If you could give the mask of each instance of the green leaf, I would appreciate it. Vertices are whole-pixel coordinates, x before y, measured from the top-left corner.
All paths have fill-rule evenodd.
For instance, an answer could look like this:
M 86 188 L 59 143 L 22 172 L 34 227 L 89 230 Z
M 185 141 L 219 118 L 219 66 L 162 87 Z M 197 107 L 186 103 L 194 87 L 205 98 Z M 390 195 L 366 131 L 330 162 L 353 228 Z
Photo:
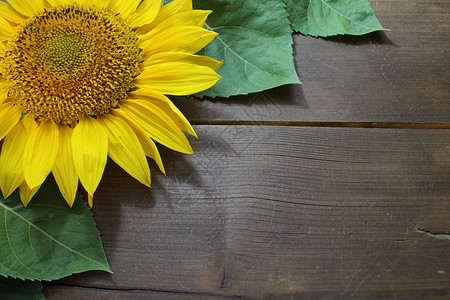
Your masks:
M 103 270 L 111 272 L 103 249 L 101 240 L 90 210 L 78 195 L 72 209 L 67 205 L 53 180 L 49 178 L 42 186 L 40 190 L 34 197 L 27 208 L 23 207 L 17 191 L 5 200 L 0 196 L 0 275 L 23 279 L 40 280 L 55 280 L 76 273 L 91 270 Z
M 44 300 L 44 296 L 41 292 L 42 288 L 42 284 L 38 281 L 24 281 L 19 279 L 7 278 L 0 276 L 0 299 L 28 300 Z
M 342 34 L 357 35 L 363 35 L 374 31 L 385 30 L 378 21 L 370 4 L 367 0 L 283 0 L 286 4 L 287 9 L 293 30 L 300 32 L 306 35 L 326 37 Z
M 281 0 L 198 0 L 194 1 L 194 8 L 214 11 L 207 19 L 206 27 L 220 34 L 200 53 L 220 60 L 224 60 L 224 64 L 217 71 L 222 77 L 215 86 L 206 91 L 197 94 L 197 96 L 226 97 L 251 93 L 260 91 L 286 84 L 300 84 L 293 61 L 292 46 L 292 30 L 290 26 L 284 4 Z

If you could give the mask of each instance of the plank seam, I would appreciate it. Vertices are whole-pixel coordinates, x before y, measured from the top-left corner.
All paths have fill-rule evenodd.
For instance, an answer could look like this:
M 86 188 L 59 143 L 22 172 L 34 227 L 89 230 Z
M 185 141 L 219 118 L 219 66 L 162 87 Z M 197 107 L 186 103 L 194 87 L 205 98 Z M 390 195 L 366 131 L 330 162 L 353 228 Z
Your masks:
M 447 287 L 436 287 L 435 288 L 413 289 L 372 290 L 360 291 L 318 291 L 286 293 L 282 293 L 277 296 L 289 298 L 294 297 L 303 299 L 303 296 L 308 298 L 316 298 L 318 294 L 324 298 L 334 298 L 348 296 L 354 297 L 359 295 L 363 298 L 376 297 L 376 298 L 392 296 L 405 296 L 410 297 L 414 295 L 419 296 L 444 296 L 449 295 L 450 291 Z M 47 282 L 43 285 L 50 288 L 53 286 L 77 288 L 87 290 L 117 292 L 142 292 L 178 295 L 188 295 L 214 297 L 218 297 L 232 299 L 237 299 L 252 300 L 261 299 L 261 297 L 255 298 L 245 296 L 231 295 L 233 296 L 215 293 L 191 292 L 151 289 L 116 288 L 96 287 L 92 287 L 51 282 Z M 272 294 L 268 297 L 271 298 L 276 295 Z
M 198 292 L 188 291 L 165 290 L 161 289 L 151 289 L 129 288 L 125 288 L 103 287 L 95 287 L 87 286 L 72 284 L 52 282 L 46 282 L 44 286 L 50 287 L 54 286 L 65 287 L 70 287 L 89 290 L 107 291 L 116 292 L 142 292 L 167 294 L 180 295 L 191 295 L 212 297 L 233 298 L 237 299 L 250 300 L 254 300 L 257 298 L 246 297 L 248 296 L 234 295 L 226 295 L 219 293 Z
M 341 128 L 376 128 L 399 129 L 442 129 L 446 130 L 450 129 L 450 123 L 388 123 L 366 122 L 311 122 L 289 121 L 191 121 L 191 125 L 223 125 L 230 126 L 228 125 L 239 126 L 279 126 L 302 127 L 318 127 Z

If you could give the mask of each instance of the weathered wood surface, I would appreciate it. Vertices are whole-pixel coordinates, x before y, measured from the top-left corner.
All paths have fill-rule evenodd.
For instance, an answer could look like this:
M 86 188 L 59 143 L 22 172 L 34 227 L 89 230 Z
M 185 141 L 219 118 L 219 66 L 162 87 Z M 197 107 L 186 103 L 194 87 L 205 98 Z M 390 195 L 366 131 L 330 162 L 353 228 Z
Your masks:
M 294 35 L 296 63 L 303 85 L 292 85 L 253 95 L 208 101 L 178 98 L 174 101 L 196 126 L 200 140 L 191 139 L 196 155 L 189 156 L 163 150 L 162 155 L 168 174 L 166 178 L 153 167 L 151 191 L 139 184 L 110 161 L 95 199 L 94 212 L 114 274 L 91 272 L 72 276 L 57 282 L 44 284 L 46 299 L 207 299 L 237 297 L 247 299 L 449 299 L 450 293 L 450 128 L 450 112 L 450 7 L 448 0 L 430 1 L 370 1 L 381 23 L 393 31 L 360 37 L 342 37 L 319 39 Z
M 430 1 L 390 0 L 382 1 L 378 0 L 371 3 L 380 21 L 390 32 L 377 33 L 356 37 L 345 36 L 323 39 L 294 35 L 294 50 L 296 66 L 303 85 L 290 85 L 244 97 L 207 101 L 179 98 L 174 101 L 191 121 L 198 124 L 216 124 L 221 121 L 342 122 L 435 123 L 450 123 L 450 6 L 448 0 Z
M 196 126 L 200 139 L 191 141 L 197 154 L 189 156 L 168 151 L 162 152 L 168 173 L 166 178 L 154 168 L 152 190 L 140 185 L 110 162 L 95 199 L 94 213 L 114 275 L 93 272 L 72 276 L 46 288 L 47 299 L 57 299 L 66 292 L 75 295 L 114 295 L 118 298 L 141 297 L 186 296 L 235 296 L 252 298 L 275 297 L 299 298 L 380 297 L 444 296 L 450 293 L 450 130 L 313 128 L 266 126 Z M 58 285 L 74 285 L 85 289 L 64 288 Z

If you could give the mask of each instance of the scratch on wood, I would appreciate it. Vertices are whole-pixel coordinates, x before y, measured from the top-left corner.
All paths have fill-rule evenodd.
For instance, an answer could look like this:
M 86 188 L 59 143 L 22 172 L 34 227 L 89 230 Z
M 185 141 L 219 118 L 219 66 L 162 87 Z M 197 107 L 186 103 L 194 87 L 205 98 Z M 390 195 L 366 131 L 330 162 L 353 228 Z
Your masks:
M 450 234 L 446 233 L 438 232 L 434 232 L 424 229 L 426 228 L 421 227 L 418 225 L 414 223 L 415 229 L 420 232 L 424 233 L 429 236 L 440 239 L 445 239 L 450 240 Z
M 226 272 L 225 268 L 224 268 L 222 276 L 222 278 L 219 289 L 220 289 L 224 288 L 226 279 Z

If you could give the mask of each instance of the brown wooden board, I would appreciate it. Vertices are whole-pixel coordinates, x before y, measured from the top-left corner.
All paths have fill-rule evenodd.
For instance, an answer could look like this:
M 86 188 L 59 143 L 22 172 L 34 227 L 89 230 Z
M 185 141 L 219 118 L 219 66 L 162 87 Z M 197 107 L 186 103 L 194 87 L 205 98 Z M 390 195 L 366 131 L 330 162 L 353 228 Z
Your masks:
M 47 299 L 104 299 L 111 300 L 118 299 L 141 300 L 155 299 L 174 300 L 205 300 L 209 299 L 216 300 L 234 298 L 232 297 L 225 297 L 209 295 L 201 295 L 193 293 L 175 292 L 165 292 L 138 290 L 105 290 L 93 288 L 75 287 L 63 286 L 55 284 L 50 284 L 50 288 L 46 288 Z
M 201 300 L 238 299 L 252 299 L 248 297 L 228 296 L 203 295 L 192 293 L 175 292 L 171 293 L 162 292 L 130 290 L 101 290 L 93 288 L 88 288 L 72 287 L 52 285 L 49 290 L 49 299 L 103 299 L 114 300 L 119 299 L 142 300 L 154 299 L 173 300 Z M 412 293 L 403 291 L 397 291 L 394 293 L 370 293 L 370 298 L 368 293 L 360 293 L 357 297 L 354 292 L 351 298 L 355 300 L 362 299 L 385 299 L 408 300 L 416 299 L 421 300 L 448 300 L 448 293 L 440 291 L 426 291 L 422 292 L 416 291 Z M 308 300 L 321 299 L 345 299 L 332 293 L 309 293 L 311 294 L 294 295 L 290 296 L 286 295 L 279 297 L 273 295 L 265 298 L 268 299 L 304 299 Z
M 95 198 L 93 211 L 114 273 L 88 272 L 44 285 L 46 299 L 198 299 L 231 298 L 260 299 L 449 299 L 450 292 L 450 129 L 433 130 L 416 128 L 450 128 L 450 6 L 447 0 L 432 1 L 380 0 L 371 3 L 381 23 L 392 31 L 357 37 L 336 37 L 324 39 L 294 35 L 295 64 L 304 85 L 290 85 L 251 95 L 203 101 L 192 98 L 174 98 L 175 103 L 195 126 L 200 139 L 191 139 L 196 155 L 182 155 L 163 148 L 162 155 L 168 176 L 163 176 L 152 162 L 152 189 L 146 189 L 110 161 Z M 366 128 L 362 127 L 397 127 L 393 128 Z
M 116 295 L 117 299 L 145 297 L 141 293 L 156 293 L 186 296 L 231 296 L 251 298 L 301 298 L 310 299 L 333 298 L 375 298 L 444 297 L 450 294 L 450 130 L 288 127 L 268 126 L 195 126 L 200 139 L 191 139 L 196 155 L 185 155 L 166 150 L 162 154 L 167 172 L 166 177 L 156 170 L 153 163 L 152 189 L 145 188 L 110 161 L 95 198 L 93 210 L 113 273 L 91 272 L 72 276 L 45 287 L 44 291 L 48 299 L 57 299 L 73 290 L 72 299 L 84 297 L 103 299 L 104 295 Z
M 448 0 L 430 1 L 390 0 L 386 1 L 370 1 L 380 21 L 390 32 L 379 32 L 357 37 L 343 36 L 323 39 L 303 36 L 299 34 L 294 35 L 294 51 L 296 67 L 303 85 L 290 85 L 251 95 L 206 101 L 196 99 L 176 98 L 175 102 L 191 121 L 198 124 L 214 124 L 221 121 L 326 122 L 450 123 L 450 6 Z

